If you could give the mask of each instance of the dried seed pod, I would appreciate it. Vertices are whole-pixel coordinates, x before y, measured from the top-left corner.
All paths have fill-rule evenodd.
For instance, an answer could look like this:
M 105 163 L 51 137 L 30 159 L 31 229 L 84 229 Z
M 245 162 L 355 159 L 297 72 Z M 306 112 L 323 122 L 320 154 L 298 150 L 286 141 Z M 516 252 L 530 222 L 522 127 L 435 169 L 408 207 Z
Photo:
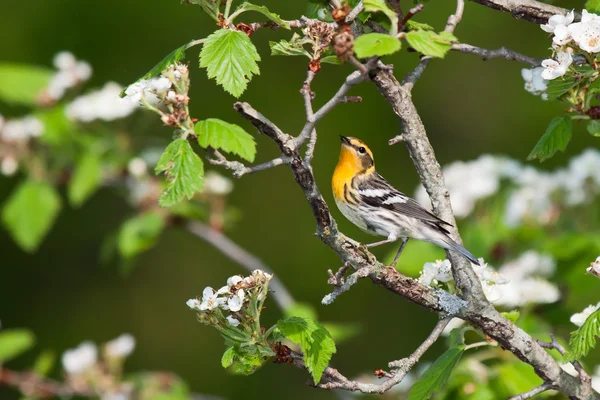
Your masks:
M 592 106 L 587 113 L 592 119 L 600 119 L 600 106 Z
M 350 28 L 346 26 L 341 28 L 339 33 L 334 37 L 333 42 L 333 46 L 335 53 L 339 59 L 343 62 L 347 61 L 354 53 L 353 46 L 354 48 L 354 37 L 352 32 Z

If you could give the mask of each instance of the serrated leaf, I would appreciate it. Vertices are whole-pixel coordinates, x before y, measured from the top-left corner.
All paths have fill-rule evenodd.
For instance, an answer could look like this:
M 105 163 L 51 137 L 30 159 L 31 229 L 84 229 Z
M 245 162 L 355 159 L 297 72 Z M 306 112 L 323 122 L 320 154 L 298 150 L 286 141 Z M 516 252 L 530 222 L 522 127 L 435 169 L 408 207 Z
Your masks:
M 11 194 L 2 211 L 2 219 L 5 226 L 20 247 L 29 252 L 33 252 L 40 244 L 51 228 L 53 223 L 61 208 L 61 200 L 59 195 L 54 188 L 46 183 L 29 180 L 19 185 L 17 189 Z
M 179 138 L 170 143 L 159 160 L 155 169 L 156 173 L 164 172 L 167 177 L 167 185 L 159 200 L 160 207 L 169 207 L 182 201 L 186 197 L 190 200 L 195 193 L 202 190 L 203 184 L 204 171 L 203 162 L 193 150 L 186 139 Z
M 387 34 L 377 33 L 369 33 L 359 36 L 355 41 L 354 50 L 359 58 L 364 58 L 376 56 L 381 56 L 395 53 L 401 49 L 401 42 L 396 38 Z
M 397 23 L 397 16 L 395 12 L 387 6 L 385 0 L 363 0 L 364 9 L 368 12 L 381 12 L 387 16 L 393 26 Z
M 446 32 L 443 32 L 439 34 L 432 31 L 424 30 L 417 30 L 415 31 L 411 31 L 406 34 L 406 39 L 413 49 L 427 56 L 443 58 L 451 48 L 453 42 L 458 41 L 453 35 Z
M 575 79 L 572 75 L 567 77 L 559 78 L 549 81 L 546 92 L 548 96 L 548 100 L 554 100 L 560 97 L 566 93 L 571 89 L 577 85 L 580 81 Z
M 590 120 L 587 125 L 586 128 L 588 132 L 589 133 L 593 136 L 598 137 L 600 137 L 600 120 Z
M 255 5 L 247 2 L 245 2 L 238 7 L 235 12 L 255 11 L 261 13 L 271 21 L 275 22 L 279 26 L 286 29 L 291 29 L 288 23 L 285 21 L 277 14 L 270 12 L 267 7 Z
M 117 239 L 117 247 L 120 254 L 123 258 L 130 259 L 154 246 L 159 236 L 165 228 L 165 221 L 162 216 L 154 212 L 146 212 L 146 213 L 138 215 L 126 221 L 121 227 Z
M 600 13 L 600 0 L 587 0 L 585 4 L 585 9 L 593 13 Z
M 277 321 L 277 327 L 285 337 L 295 343 L 300 345 L 304 354 L 303 359 L 316 385 L 320 380 L 322 375 L 336 349 L 335 344 L 330 334 L 324 327 L 313 320 L 299 317 L 291 317 Z
M 42 376 L 47 376 L 51 371 L 56 361 L 56 353 L 50 350 L 46 350 L 39 355 L 36 360 L 32 369 L 37 375 Z
M 228 123 L 219 119 L 211 118 L 196 123 L 195 128 L 195 132 L 198 136 L 198 143 L 205 148 L 209 146 L 217 149 L 236 154 L 241 157 L 253 163 L 256 153 L 256 145 L 253 137 L 242 128 L 234 124 Z
M 331 56 L 326 56 L 321 58 L 320 61 L 322 63 L 338 65 L 341 65 L 342 63 L 337 56 L 333 55 L 329 55 Z
M 518 319 L 520 315 L 520 311 L 515 309 L 509 312 L 503 312 L 500 314 L 513 323 L 515 323 Z
M 100 159 L 97 155 L 89 153 L 81 158 L 76 167 L 68 187 L 68 196 L 69 200 L 73 206 L 78 207 L 80 206 L 97 190 L 101 183 L 102 177 L 102 171 Z
M 553 156 L 558 150 L 563 151 L 565 150 L 572 136 L 572 120 L 568 115 L 563 117 L 555 117 L 551 122 L 543 135 L 527 158 L 527 160 L 532 160 L 537 158 L 541 162 Z
M 422 376 L 420 380 L 412 386 L 408 395 L 408 400 L 427 400 L 431 398 L 433 394 L 440 390 L 443 385 L 447 382 L 454 368 L 459 361 L 464 351 L 464 346 L 458 346 L 449 349 L 432 364 Z
M 223 368 L 228 368 L 233 363 L 235 354 L 235 350 L 233 346 L 228 348 L 227 348 L 223 354 L 221 360 L 221 364 Z
M 236 97 L 238 97 L 246 90 L 248 82 L 252 79 L 252 76 L 260 73 L 257 61 L 260 61 L 260 57 L 255 47 L 247 35 L 242 32 L 225 29 L 220 29 L 207 37 L 200 55 L 200 68 L 207 68 L 207 74 L 210 79 L 215 78 L 218 84 L 223 86 L 224 90 Z
M 311 55 L 302 47 L 300 43 L 294 43 L 290 41 L 282 40 L 278 42 L 269 41 L 271 51 L 271 55 L 296 56 L 305 56 L 312 60 Z
M 149 71 L 144 75 L 134 82 L 126 86 L 120 94 L 121 98 L 125 96 L 125 92 L 128 87 L 142 80 L 151 79 L 160 76 L 162 72 L 166 70 L 171 65 L 184 60 L 185 58 L 185 51 L 190 45 L 191 42 L 177 48 L 170 53 L 166 56 Z
M 600 337 L 600 309 L 594 312 L 588 317 L 580 328 L 573 332 L 572 332 L 569 344 L 570 350 L 565 356 L 565 361 L 572 361 L 579 360 L 584 357 L 595 347 L 598 335 Z
M 19 104 L 29 106 L 36 105 L 39 97 L 48 85 L 54 73 L 51 69 L 26 64 L 22 64 L 2 62 L 0 65 L 0 91 L 0 100 L 13 104 Z
M 0 331 L 0 364 L 10 360 L 18 356 L 32 347 L 35 342 L 35 337 L 31 331 L 24 329 L 7 329 Z

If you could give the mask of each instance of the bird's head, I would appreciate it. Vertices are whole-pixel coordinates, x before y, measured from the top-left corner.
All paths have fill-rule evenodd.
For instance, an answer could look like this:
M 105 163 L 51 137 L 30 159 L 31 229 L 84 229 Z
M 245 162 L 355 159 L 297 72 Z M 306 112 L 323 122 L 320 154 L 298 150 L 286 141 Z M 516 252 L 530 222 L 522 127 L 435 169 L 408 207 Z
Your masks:
M 374 161 L 373 154 L 367 145 L 359 139 L 351 137 L 340 136 L 342 143 L 338 166 L 347 169 L 350 174 L 362 174 L 374 172 Z

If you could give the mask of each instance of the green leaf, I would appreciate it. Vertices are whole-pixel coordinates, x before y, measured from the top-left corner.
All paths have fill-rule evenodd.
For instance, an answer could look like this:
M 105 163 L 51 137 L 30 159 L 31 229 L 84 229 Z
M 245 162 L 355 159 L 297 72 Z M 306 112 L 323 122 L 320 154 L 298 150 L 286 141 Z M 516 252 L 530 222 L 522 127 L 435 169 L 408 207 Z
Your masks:
M 13 104 L 19 104 L 29 106 L 36 105 L 39 97 L 47 86 L 54 73 L 51 69 L 34 66 L 34 65 L 0 62 L 0 82 L 3 82 L 0 86 L 0 100 Z
M 228 152 L 236 154 L 246 160 L 253 162 L 256 154 L 256 145 L 253 137 L 242 128 L 234 124 L 228 123 L 219 119 L 211 118 L 196 123 L 195 128 L 195 132 L 198 136 L 198 143 L 205 148 L 209 146 Z
M 309 18 L 318 19 L 322 21 L 329 22 L 333 22 L 333 19 L 331 15 L 331 9 L 327 1 L 319 0 L 309 0 L 307 7 L 305 15 Z
M 259 69 L 257 61 L 260 61 L 260 57 L 255 47 L 247 35 L 242 32 L 225 29 L 220 29 L 207 37 L 200 55 L 200 68 L 207 68 L 207 72 L 210 79 L 215 78 L 218 84 L 223 86 L 224 90 L 238 98 L 246 89 L 248 83 L 254 74 L 259 75 Z
M 234 358 L 236 352 L 233 346 L 228 348 L 227 348 L 223 354 L 221 361 L 221 364 L 223 368 L 227 368 L 233 364 Z
M 585 356 L 595 347 L 598 335 L 600 337 L 600 309 L 592 313 L 586 320 L 581 327 L 572 333 L 569 344 L 570 350 L 565 356 L 566 361 L 572 361 L 579 360 Z
M 12 193 L 2 211 L 2 218 L 4 225 L 21 248 L 29 252 L 35 251 L 50 229 L 61 208 L 61 200 L 59 195 L 53 187 L 46 183 L 29 180 L 20 184 L 18 188 Z
M 395 53 L 401 49 L 401 42 L 396 38 L 386 34 L 378 33 L 368 33 L 360 36 L 355 40 L 354 49 L 359 58 L 364 58 L 376 56 L 381 56 Z
M 575 80 L 574 76 L 570 76 L 563 78 L 559 78 L 551 80 L 548 84 L 547 92 L 548 96 L 548 100 L 554 100 L 560 97 L 566 93 L 580 82 L 579 80 Z
M 167 185 L 159 200 L 160 207 L 170 207 L 182 201 L 186 197 L 190 200 L 196 191 L 202 191 L 204 171 L 203 162 L 193 150 L 186 139 L 179 138 L 170 143 L 158 162 L 155 170 L 157 173 L 164 172 L 167 176 Z
M 254 373 L 262 364 L 261 357 L 257 354 L 249 355 L 251 354 L 236 353 L 234 360 L 230 368 L 233 373 L 245 375 L 250 375 Z
M 600 137 L 600 120 L 590 120 L 587 125 L 587 130 L 591 135 L 596 137 Z
M 37 375 L 42 376 L 48 376 L 55 364 L 56 360 L 56 353 L 50 350 L 46 350 L 39 355 L 36 360 L 32 369 Z
M 133 84 L 138 82 L 142 80 L 151 79 L 160 76 L 162 72 L 166 70 L 171 65 L 181 61 L 185 59 L 185 52 L 190 46 L 191 42 L 177 48 L 170 53 L 166 56 L 149 71 L 147 73 L 131 84 L 126 86 L 121 93 L 120 96 L 124 98 L 126 89 Z
M 397 24 L 397 16 L 395 12 L 387 6 L 385 0 L 364 0 L 363 3 L 365 11 L 370 12 L 381 12 L 386 15 L 389 19 L 393 27 Z
M 147 212 L 136 216 L 126 221 L 121 227 L 118 235 L 117 244 L 118 250 L 122 257 L 129 259 L 151 248 L 156 242 L 159 236 L 165 227 L 165 219 L 160 215 L 155 212 Z
M 336 349 L 334 341 L 328 331 L 321 325 L 310 319 L 298 317 L 291 317 L 277 321 L 277 327 L 285 337 L 295 343 L 300 345 L 304 354 L 303 359 L 316 385 L 320 380 L 322 375 Z
M 585 9 L 593 13 L 600 13 L 600 0 L 587 0 L 585 4 Z
M 534 387 L 538 386 L 543 383 L 543 380 L 537 376 L 534 370 L 530 365 L 520 362 L 505 362 L 492 369 L 492 371 L 497 373 L 499 378 L 499 384 L 505 387 L 506 393 L 506 398 L 514 396 L 527 391 Z M 498 371 L 493 371 L 495 368 Z
M 312 60 L 312 56 L 301 46 L 303 45 L 299 42 L 295 42 L 291 41 L 282 40 L 278 42 L 269 41 L 271 51 L 271 55 L 296 56 L 305 56 Z
M 543 135 L 527 158 L 527 160 L 539 159 L 540 163 L 551 157 L 559 150 L 564 152 L 572 136 L 572 120 L 568 115 L 563 117 L 555 117 L 551 122 Z
M 291 306 L 284 310 L 285 317 L 299 317 L 305 319 L 310 319 L 315 320 L 317 319 L 317 315 L 313 307 L 308 304 L 299 302 L 294 302 Z
M 200 5 L 205 12 L 212 18 L 219 23 L 219 16 L 220 12 L 219 7 L 221 5 L 221 1 L 209 0 L 185 0 L 187 3 Z
M 432 26 L 425 23 L 421 23 L 410 19 L 406 21 L 406 25 L 409 30 L 429 30 L 433 31 L 434 29 Z
M 0 331 L 0 364 L 10 360 L 18 356 L 32 347 L 35 342 L 35 337 L 31 331 L 24 329 L 8 329 Z
M 73 121 L 69 120 L 65 114 L 65 110 L 63 106 L 56 106 L 51 108 L 38 111 L 33 115 L 41 121 L 44 126 L 44 130 L 43 135 L 39 137 L 39 140 L 51 146 L 64 146 L 73 142 L 76 137 L 76 129 Z M 58 152 L 62 150 L 54 150 Z
M 443 58 L 451 48 L 453 42 L 457 41 L 456 37 L 446 32 L 439 34 L 432 31 L 424 30 L 419 30 L 415 31 L 411 31 L 406 34 L 406 38 L 411 47 L 424 55 L 434 57 Z
M 78 163 L 75 169 L 68 188 L 68 197 L 72 205 L 76 207 L 80 206 L 97 190 L 101 183 L 102 177 L 102 171 L 100 159 L 97 155 L 90 153 L 84 155 Z
M 464 346 L 458 346 L 449 349 L 432 364 L 422 376 L 420 380 L 412 386 L 408 395 L 408 400 L 426 400 L 431 398 L 435 392 L 439 391 L 443 385 L 447 382 L 454 368 L 460 359 L 464 351 Z
M 281 27 L 289 30 L 290 28 L 289 24 L 285 21 L 278 15 L 269 11 L 267 7 L 255 5 L 247 2 L 245 2 L 238 7 L 235 12 L 255 11 L 261 13 L 271 21 L 272 21 Z
M 342 63 L 337 56 L 333 55 L 329 55 L 331 56 L 327 56 L 323 57 L 320 59 L 321 63 L 332 64 L 337 65 L 341 65 Z
M 520 311 L 516 309 L 509 312 L 503 312 L 500 314 L 513 323 L 515 323 L 518 319 L 520 315 Z

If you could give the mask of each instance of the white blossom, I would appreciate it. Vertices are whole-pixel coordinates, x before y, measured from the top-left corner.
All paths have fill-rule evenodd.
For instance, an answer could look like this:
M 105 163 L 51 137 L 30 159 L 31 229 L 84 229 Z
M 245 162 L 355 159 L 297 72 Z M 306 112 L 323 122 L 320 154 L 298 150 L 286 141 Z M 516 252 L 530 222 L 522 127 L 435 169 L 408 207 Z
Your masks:
M 545 91 L 547 90 L 548 81 L 543 78 L 542 74 L 545 69 L 546 68 L 540 67 L 529 69 L 522 69 L 521 74 L 525 82 L 525 90 L 535 95 L 546 95 Z
M 40 120 L 32 116 L 27 116 L 22 119 L 6 121 L 4 125 L 2 131 L 0 131 L 0 137 L 5 140 L 12 142 L 29 140 L 28 139 L 41 136 L 44 130 L 44 125 Z
M 560 188 L 560 180 L 552 174 L 545 172 L 541 172 L 532 167 L 525 167 L 514 181 L 517 186 L 511 193 L 507 202 L 504 219 L 506 226 L 513 227 L 519 225 L 526 219 L 532 219 L 541 224 L 546 224 L 551 221 L 552 213 L 552 205 L 551 196 L 556 190 Z
M 200 311 L 200 301 L 197 299 L 191 299 L 187 300 L 186 304 L 189 308 L 193 310 Z
M 168 78 L 161 76 L 156 78 L 141 80 L 128 86 L 125 92 L 124 100 L 134 104 L 139 104 L 143 99 L 151 104 L 155 104 L 160 101 L 158 95 L 162 96 L 172 87 L 172 83 Z
M 452 330 L 456 328 L 462 327 L 465 323 L 464 320 L 455 317 L 451 319 L 442 332 L 443 337 L 444 336 L 449 336 Z
M 89 122 L 98 119 L 106 121 L 110 121 L 126 117 L 133 113 L 138 106 L 137 104 L 121 99 L 120 95 L 122 88 L 118 83 L 110 82 L 105 84 L 103 88 L 99 90 L 93 91 L 85 95 L 78 97 L 66 107 L 66 114 L 70 119 L 85 122 Z
M 236 294 L 235 294 L 231 296 L 227 299 L 227 306 L 230 311 L 235 312 L 240 311 L 243 305 L 245 298 L 245 293 L 243 289 L 239 289 Z
M 142 178 L 146 176 L 148 171 L 148 166 L 145 160 L 139 157 L 135 157 L 128 162 L 128 173 L 137 178 Z
M 210 171 L 206 173 L 204 180 L 204 190 L 209 193 L 219 195 L 225 195 L 230 194 L 233 188 L 233 184 L 231 180 L 213 171 Z
M 79 374 L 91 368 L 97 362 L 97 349 L 94 343 L 87 341 L 82 343 L 76 348 L 65 351 L 62 356 L 62 361 L 63 367 L 68 374 Z
M 579 376 L 579 374 L 574 367 L 575 366 L 571 363 L 559 363 L 559 364 L 561 368 L 562 369 L 570 375 L 575 377 Z
M 61 70 L 65 70 L 70 69 L 75 67 L 77 63 L 75 56 L 71 53 L 67 51 L 63 51 L 56 54 L 53 59 L 53 64 L 57 69 Z
M 586 270 L 586 272 L 597 276 L 600 277 L 600 256 L 596 258 L 596 259 L 594 262 L 590 263 L 590 268 L 589 266 Z
M 167 78 L 161 76 L 161 77 L 153 79 L 149 81 L 149 88 L 156 93 L 160 93 L 159 94 L 167 92 L 171 87 L 172 85 L 171 81 Z
M 551 16 L 546 24 L 540 26 L 543 30 L 550 33 L 554 33 L 555 29 L 560 26 L 566 26 L 572 23 L 574 19 L 574 12 L 573 10 L 565 15 L 558 14 Z
M 215 293 L 214 289 L 210 287 L 206 287 L 203 292 L 202 302 L 201 303 L 199 309 L 202 311 L 208 310 L 212 310 L 221 306 L 227 301 L 223 298 L 219 298 L 217 293 Z
M 582 50 L 593 53 L 600 52 L 600 18 L 598 15 L 590 13 L 583 9 L 581 22 L 573 23 L 568 26 L 568 31 L 573 40 L 575 41 Z
M 243 279 L 242 277 L 238 275 L 236 275 L 229 277 L 227 280 L 227 284 L 229 287 L 233 287 L 243 281 Z
M 237 327 L 240 323 L 241 322 L 237 319 L 231 316 L 227 316 L 227 318 L 226 318 L 229 324 L 235 327 Z
M 581 327 L 590 315 L 600 308 L 600 303 L 596 304 L 598 305 L 590 305 L 585 308 L 582 312 L 573 314 L 570 319 L 571 322 L 579 327 Z
M 453 279 L 450 261 L 446 259 L 444 260 L 437 260 L 435 263 L 431 262 L 425 263 L 423 269 L 419 278 L 419 282 L 425 285 L 430 286 L 434 281 L 441 282 L 448 282 Z
M 58 70 L 56 74 L 51 78 L 46 91 L 49 97 L 54 100 L 58 100 L 62 98 L 67 90 L 82 82 L 88 81 L 92 74 L 92 68 L 86 61 L 77 61 L 73 54 L 66 52 L 61 52 L 55 55 L 53 62 L 55 66 Z
M 105 348 L 106 354 L 110 357 L 121 358 L 129 356 L 135 348 L 136 342 L 134 337 L 130 334 L 123 334 L 118 337 L 106 343 Z
M 542 61 L 541 65 L 545 68 L 542 74 L 542 78 L 548 80 L 552 80 L 559 77 L 563 76 L 568 70 L 573 60 L 572 55 L 570 51 L 564 52 L 557 52 L 556 60 L 552 59 L 546 59 Z
M 6 156 L 8 157 L 3 158 L 0 164 L 0 172 L 5 176 L 11 176 L 15 174 L 18 169 L 19 164 L 18 163 L 17 159 L 11 156 Z

